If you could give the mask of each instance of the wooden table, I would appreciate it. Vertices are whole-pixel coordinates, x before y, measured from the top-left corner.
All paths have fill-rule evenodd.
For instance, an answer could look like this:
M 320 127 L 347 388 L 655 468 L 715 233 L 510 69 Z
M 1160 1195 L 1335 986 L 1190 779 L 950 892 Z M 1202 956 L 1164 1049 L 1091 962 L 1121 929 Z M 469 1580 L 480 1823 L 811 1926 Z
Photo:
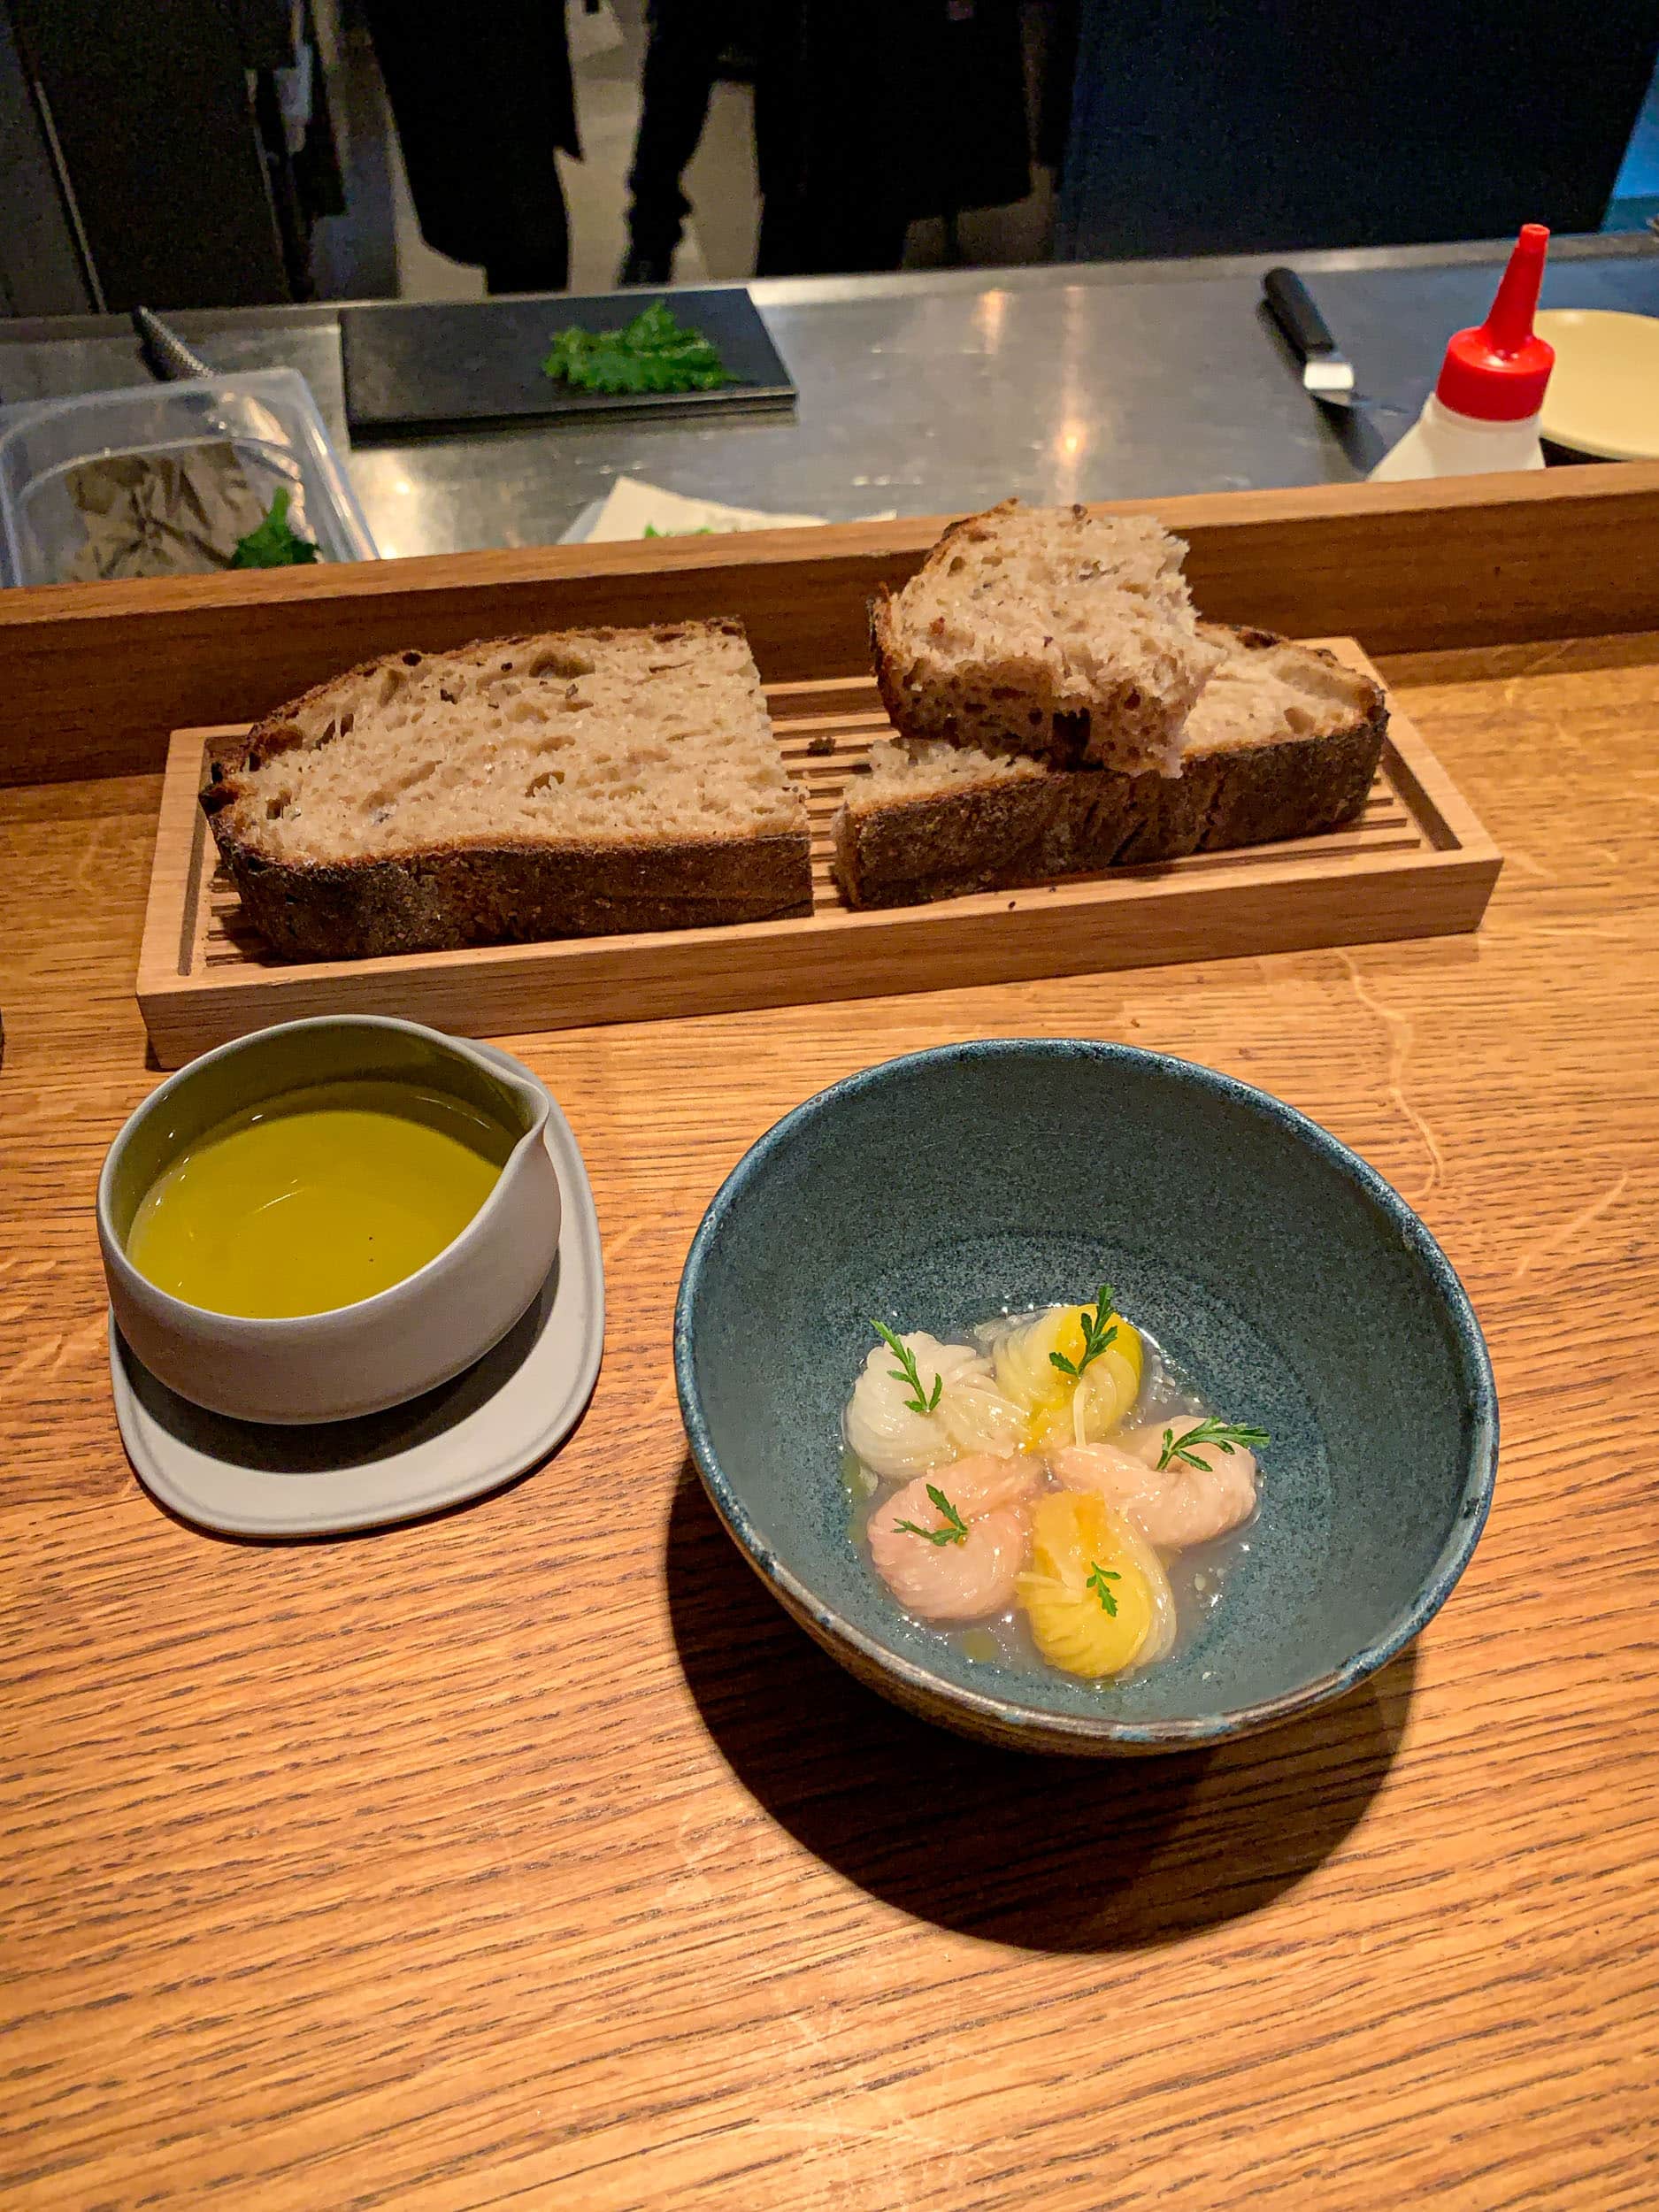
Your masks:
M 510 1040 L 556 1090 L 588 1155 L 605 1238 L 611 1318 L 604 1371 L 585 1424 L 547 1468 L 459 1513 L 367 1539 L 283 1548 L 216 1541 L 173 1522 L 136 1485 L 114 1431 L 90 1196 L 110 1135 L 153 1081 L 131 992 L 158 779 L 150 774 L 0 792 L 0 1466 L 4 1467 L 4 2184 L 27 2206 L 835 2208 L 837 2212 L 1144 2207 L 1650 2207 L 1659 2197 L 1659 1848 L 1653 1594 L 1659 1509 L 1646 1431 L 1659 1419 L 1659 948 L 1652 881 L 1659 811 L 1659 637 L 1627 635 L 1394 657 L 1388 677 L 1508 856 L 1479 936 Z M 687 1464 L 668 1360 L 671 1302 L 687 1240 L 719 1179 L 776 1116 L 826 1083 L 889 1054 L 972 1035 L 1082 1033 L 1130 1040 L 1229 1070 L 1286 1097 L 1363 1152 L 1419 1208 L 1462 1273 L 1489 1334 L 1505 1431 L 1496 1508 L 1469 1574 L 1417 1647 L 1344 1704 L 1251 1744 L 1157 1762 L 1079 1766 L 995 1754 L 910 1721 L 860 1690 L 788 1624 L 718 1529 Z

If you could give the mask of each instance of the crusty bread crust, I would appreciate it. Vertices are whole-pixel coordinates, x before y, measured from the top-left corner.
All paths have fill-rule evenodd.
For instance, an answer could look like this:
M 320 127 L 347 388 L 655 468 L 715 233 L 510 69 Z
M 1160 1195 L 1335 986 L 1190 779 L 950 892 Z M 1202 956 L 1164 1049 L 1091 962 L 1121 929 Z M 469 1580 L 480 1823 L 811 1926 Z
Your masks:
M 414 668 L 428 657 L 411 650 L 364 662 L 273 710 L 245 735 L 211 745 L 201 802 L 247 919 L 279 956 L 293 959 L 363 958 L 556 938 L 644 932 L 788 918 L 811 912 L 810 833 L 738 829 L 727 834 L 631 841 L 462 836 L 398 855 L 296 862 L 263 849 L 256 824 L 238 816 L 238 803 L 255 795 L 250 780 L 268 762 L 305 741 L 297 718 L 308 710 L 331 711 L 334 696 L 397 664 Z M 572 636 L 602 643 L 630 634 L 592 626 L 579 633 L 480 641 L 464 652 L 530 651 Z M 744 638 L 741 622 L 723 619 L 660 626 L 646 633 L 657 645 L 679 644 L 703 631 Z
M 297 866 L 234 850 L 226 857 L 248 919 L 277 954 L 293 959 L 358 958 L 460 949 L 478 945 L 653 931 L 787 918 L 811 912 L 809 840 L 785 834 L 627 848 L 612 844 L 548 849 L 512 845 L 464 844 L 415 858 Z
M 832 821 L 833 872 L 850 907 L 889 907 L 1042 881 L 1051 872 L 1046 864 L 1062 804 L 1062 785 L 1074 778 L 1100 782 L 1098 772 L 1051 771 L 1036 777 L 877 804 L 849 795 Z
M 881 703 L 895 728 L 902 733 L 906 733 L 907 703 L 897 673 L 896 646 L 893 633 L 895 595 L 886 585 L 879 585 L 868 609 L 869 638 L 873 671 Z
M 1333 733 L 1190 749 L 1178 780 L 1150 771 L 1131 776 L 1100 769 L 1060 769 L 902 798 L 851 786 L 833 826 L 835 876 L 849 905 L 890 907 L 977 892 L 1025 887 L 1064 877 L 1316 834 L 1351 820 L 1363 809 L 1376 773 L 1386 728 L 1387 707 L 1380 687 L 1355 676 L 1359 707 L 1349 724 Z M 1278 649 L 1285 641 L 1268 632 L 1238 629 L 1231 636 L 1247 652 Z

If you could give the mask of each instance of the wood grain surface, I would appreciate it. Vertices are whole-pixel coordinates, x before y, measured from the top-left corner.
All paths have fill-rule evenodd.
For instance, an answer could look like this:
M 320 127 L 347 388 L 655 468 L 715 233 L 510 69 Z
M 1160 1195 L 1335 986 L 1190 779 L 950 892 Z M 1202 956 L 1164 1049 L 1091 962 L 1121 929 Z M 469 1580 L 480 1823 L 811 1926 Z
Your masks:
M 782 757 L 802 790 L 811 824 L 813 913 L 797 919 L 333 962 L 280 961 L 247 925 L 199 804 L 207 743 L 226 732 L 175 732 L 164 778 L 136 987 L 150 1043 L 161 1067 L 173 1069 L 211 1047 L 272 1023 L 327 1012 L 390 1014 L 478 1037 L 890 993 L 896 979 L 917 990 L 1469 930 L 1477 926 L 1501 865 L 1497 849 L 1395 702 L 1379 768 L 1361 817 L 1341 829 L 1277 844 L 1198 854 L 1171 863 L 895 909 L 850 911 L 831 878 L 832 823 L 853 766 L 892 726 L 868 677 L 768 687 L 768 709 Z M 1378 671 L 1350 639 L 1317 642 L 1375 677 Z
M 636 543 L 538 547 L 273 571 L 16 589 L 0 594 L 0 785 L 161 770 L 172 728 L 251 720 L 353 663 L 411 646 L 432 651 L 484 637 L 581 625 L 740 616 L 768 683 L 868 672 L 867 603 L 879 585 L 902 585 L 939 536 L 941 517 Z M 1652 623 L 1659 545 L 1659 464 L 1616 464 L 1406 484 L 1346 484 L 1110 503 L 1110 511 L 1155 513 L 1186 539 L 1194 602 L 1211 620 L 1266 626 L 1293 636 L 1354 635 L 1372 653 L 1632 631 Z
M 111 1415 L 91 1192 L 108 1139 L 153 1081 L 132 992 L 158 780 L 0 793 L 0 1425 L 4 2009 L 0 2185 L 17 2206 L 806 2208 L 840 2212 L 1100 2212 L 1100 2208 L 1640 2208 L 1659 2201 L 1659 1805 L 1653 1590 L 1659 1504 L 1646 1441 L 1659 1417 L 1659 966 L 1653 884 L 1659 810 L 1659 636 L 1417 655 L 1386 672 L 1507 856 L 1480 934 L 515 1040 L 567 1109 L 593 1171 L 610 1274 L 607 1361 L 588 1417 L 550 1465 L 463 1512 L 362 1540 L 283 1548 L 214 1541 L 168 1519 L 128 1471 Z M 903 1049 L 972 1035 L 1080 1033 L 1170 1049 L 1264 1084 L 1355 1144 L 1419 1208 L 1462 1272 L 1489 1334 L 1502 1398 L 1503 1449 L 1494 1513 L 1469 1574 L 1417 1647 L 1345 1703 L 1255 1743 L 1160 1762 L 1082 1769 L 989 1752 L 915 1724 L 863 1693 L 794 1629 L 735 1555 L 688 1474 L 668 1361 L 671 1301 L 687 1238 L 719 1179 L 776 1116 L 835 1077 Z

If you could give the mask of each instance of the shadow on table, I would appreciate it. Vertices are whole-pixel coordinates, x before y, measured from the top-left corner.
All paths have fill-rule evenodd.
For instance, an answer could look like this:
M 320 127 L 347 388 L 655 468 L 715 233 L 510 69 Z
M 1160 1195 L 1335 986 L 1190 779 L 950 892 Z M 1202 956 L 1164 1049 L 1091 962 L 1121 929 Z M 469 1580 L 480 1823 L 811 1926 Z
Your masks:
M 1407 1720 L 1415 1663 L 1410 1651 L 1340 1703 L 1244 1743 L 1145 1760 L 1066 1760 L 996 1750 L 917 1720 L 863 1688 L 800 1631 L 767 1594 L 722 1529 L 687 1460 L 672 1507 L 665 1565 L 672 1623 L 687 1684 L 717 1746 L 756 1801 L 807 1849 L 876 1898 L 945 1929 L 1041 1951 L 1103 1952 L 1156 1946 L 1251 1912 L 1294 1886 L 1343 1842 L 1384 1781 Z

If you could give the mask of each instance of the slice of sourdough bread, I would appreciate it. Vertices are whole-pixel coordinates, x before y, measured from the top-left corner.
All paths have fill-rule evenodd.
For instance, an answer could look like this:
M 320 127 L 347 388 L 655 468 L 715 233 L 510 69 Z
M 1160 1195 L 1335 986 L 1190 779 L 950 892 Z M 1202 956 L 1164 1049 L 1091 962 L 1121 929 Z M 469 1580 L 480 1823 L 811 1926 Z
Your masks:
M 758 677 L 741 624 L 725 619 L 640 630 L 597 629 L 483 641 L 448 653 L 403 652 L 356 668 L 278 710 L 213 761 L 202 802 L 248 919 L 278 953 L 295 957 L 351 957 L 770 918 L 811 910 L 808 815 L 772 737 Z
M 1150 771 L 1132 777 L 1098 769 L 1063 770 L 935 741 L 880 741 L 871 749 L 869 775 L 853 778 L 833 826 L 835 874 L 853 907 L 894 906 L 978 891 L 1027 887 L 1064 876 L 1311 834 L 1349 820 L 1362 810 L 1378 766 L 1388 715 L 1381 687 L 1324 651 L 1289 644 L 1269 633 L 1205 626 L 1204 636 L 1225 654 L 1187 721 L 1182 775 L 1173 781 Z
M 891 720 L 906 739 L 942 739 L 995 755 L 1025 755 L 1061 766 L 1104 765 L 1124 772 L 1180 772 L 1183 726 L 1218 657 L 1201 635 L 1180 566 L 1187 547 L 1150 518 L 1093 515 L 1085 508 L 1028 510 L 1014 500 L 951 526 L 899 594 L 879 593 L 870 614 L 876 677 Z

